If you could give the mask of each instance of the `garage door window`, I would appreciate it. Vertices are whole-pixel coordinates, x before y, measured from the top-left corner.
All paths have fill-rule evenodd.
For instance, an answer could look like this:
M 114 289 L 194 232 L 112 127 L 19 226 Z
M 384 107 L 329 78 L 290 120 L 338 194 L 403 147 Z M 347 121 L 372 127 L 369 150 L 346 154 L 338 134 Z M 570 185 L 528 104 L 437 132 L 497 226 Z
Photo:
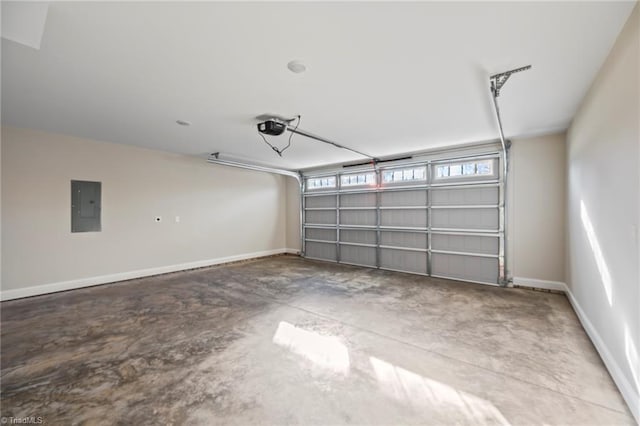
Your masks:
M 306 180 L 306 189 L 308 190 L 327 189 L 336 188 L 336 179 L 335 175 L 330 177 L 318 178 L 311 178 Z
M 368 173 L 342 175 L 340 182 L 341 187 L 363 186 L 366 185 L 376 185 L 376 177 L 374 172 L 370 172 Z
M 409 182 L 418 181 L 426 181 L 426 167 L 422 166 L 420 167 L 416 167 L 400 169 L 386 170 L 382 171 L 382 179 L 384 184 L 397 183 Z
M 489 176 L 493 175 L 493 160 L 483 160 L 478 161 L 450 164 L 436 165 L 436 179 L 458 178 L 482 176 Z

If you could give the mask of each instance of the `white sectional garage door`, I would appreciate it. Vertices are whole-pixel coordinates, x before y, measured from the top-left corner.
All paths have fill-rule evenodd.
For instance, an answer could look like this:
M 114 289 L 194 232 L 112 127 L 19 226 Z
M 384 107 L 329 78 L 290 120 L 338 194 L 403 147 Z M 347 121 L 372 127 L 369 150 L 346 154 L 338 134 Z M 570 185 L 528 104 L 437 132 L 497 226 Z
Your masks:
M 498 152 L 489 152 L 480 155 L 452 158 L 431 159 L 420 162 L 396 163 L 392 165 L 318 173 L 305 174 L 303 210 L 303 254 L 308 258 L 425 275 L 491 284 L 499 284 L 504 276 L 504 188 L 501 167 L 501 158 Z

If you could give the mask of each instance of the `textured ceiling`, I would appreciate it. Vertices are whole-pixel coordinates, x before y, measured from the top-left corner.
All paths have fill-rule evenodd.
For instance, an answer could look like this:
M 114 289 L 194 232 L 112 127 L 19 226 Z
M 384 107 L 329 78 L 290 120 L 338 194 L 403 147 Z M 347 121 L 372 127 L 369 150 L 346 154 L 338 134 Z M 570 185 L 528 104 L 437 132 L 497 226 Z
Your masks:
M 51 2 L 39 50 L 2 39 L 2 119 L 5 124 L 194 155 L 216 151 L 285 168 L 302 168 L 360 159 L 357 155 L 298 136 L 281 159 L 261 140 L 256 131 L 256 115 L 268 112 L 303 116 L 300 128 L 362 151 L 381 156 L 496 138 L 487 75 L 530 63 L 532 70 L 511 77 L 500 98 L 506 137 L 546 133 L 566 128 L 632 9 L 635 2 L 596 2 L 346 3 L 295 3 Z M 304 74 L 292 74 L 285 65 L 294 58 L 308 65 Z M 286 145 L 286 136 L 269 139 L 280 147 Z M 177 119 L 192 121 L 189 127 L 175 125 Z

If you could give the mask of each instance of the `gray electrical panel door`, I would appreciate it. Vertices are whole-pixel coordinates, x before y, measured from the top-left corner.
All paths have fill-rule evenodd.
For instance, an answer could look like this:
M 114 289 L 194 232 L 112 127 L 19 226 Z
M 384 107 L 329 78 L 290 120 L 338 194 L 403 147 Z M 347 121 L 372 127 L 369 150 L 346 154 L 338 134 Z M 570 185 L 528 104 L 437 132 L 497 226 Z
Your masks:
M 356 171 L 336 170 L 305 174 L 303 209 L 303 252 L 305 257 L 348 264 L 482 283 L 497 284 L 504 281 L 504 178 L 501 171 L 502 157 L 490 146 L 486 151 L 461 156 L 456 152 L 421 161 L 402 162 Z
M 71 180 L 71 232 L 97 232 L 101 231 L 101 182 L 81 181 Z

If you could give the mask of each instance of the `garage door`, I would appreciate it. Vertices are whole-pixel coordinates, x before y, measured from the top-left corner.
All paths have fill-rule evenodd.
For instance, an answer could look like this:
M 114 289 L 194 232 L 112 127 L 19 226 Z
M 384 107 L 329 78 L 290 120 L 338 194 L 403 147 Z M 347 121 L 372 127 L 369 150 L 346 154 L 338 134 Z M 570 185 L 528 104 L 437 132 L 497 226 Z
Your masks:
M 504 189 L 499 152 L 489 152 L 481 155 L 450 157 L 400 163 L 391 165 L 305 174 L 303 205 L 303 255 L 308 258 L 453 279 L 492 284 L 500 283 L 504 275 Z

